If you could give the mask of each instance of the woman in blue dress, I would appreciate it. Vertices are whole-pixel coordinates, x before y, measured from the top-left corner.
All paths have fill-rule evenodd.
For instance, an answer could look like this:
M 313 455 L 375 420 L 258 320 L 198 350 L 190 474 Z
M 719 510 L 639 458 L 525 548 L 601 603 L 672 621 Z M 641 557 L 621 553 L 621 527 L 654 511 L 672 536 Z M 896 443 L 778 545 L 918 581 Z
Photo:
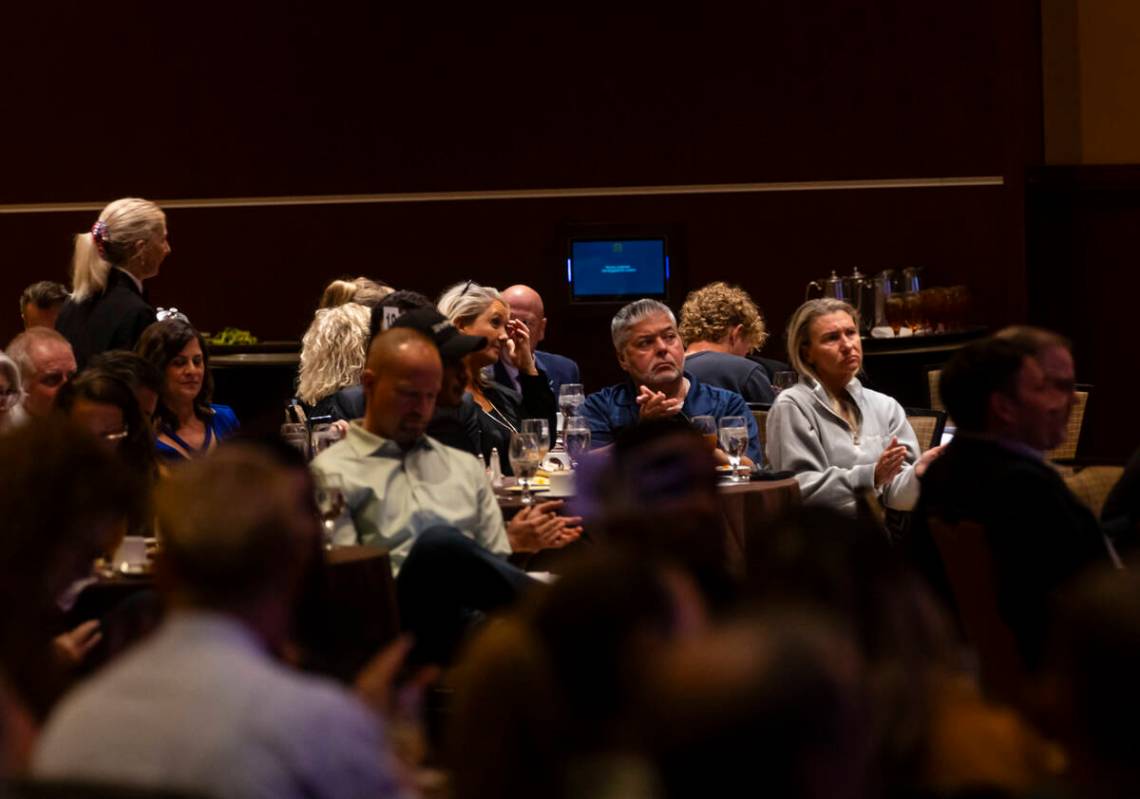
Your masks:
M 164 379 L 156 413 L 156 451 L 159 458 L 168 462 L 198 457 L 211 451 L 221 441 L 235 433 L 240 425 L 231 407 L 211 403 L 213 383 L 209 368 L 208 353 L 204 339 L 189 323 L 180 319 L 172 318 L 150 325 L 142 334 L 137 349 L 138 354 L 155 366 Z

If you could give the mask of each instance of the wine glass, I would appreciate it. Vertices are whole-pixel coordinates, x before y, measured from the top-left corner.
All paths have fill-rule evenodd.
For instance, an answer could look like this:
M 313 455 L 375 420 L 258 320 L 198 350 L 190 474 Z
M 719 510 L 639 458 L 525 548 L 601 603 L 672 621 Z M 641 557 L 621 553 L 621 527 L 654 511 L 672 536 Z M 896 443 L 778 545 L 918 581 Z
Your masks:
M 571 460 L 572 468 L 577 468 L 580 459 L 590 450 L 591 440 L 591 433 L 588 420 L 582 417 L 567 418 L 565 437 L 566 450 Z
M 777 394 L 786 388 L 789 388 L 797 384 L 799 380 L 799 375 L 794 371 L 783 370 L 785 371 L 778 371 L 773 375 L 772 386 L 773 390 Z
M 558 406 L 563 418 L 563 440 L 565 439 L 566 421 L 577 414 L 577 409 L 585 400 L 583 385 L 579 383 L 563 383 L 559 389 Z
M 315 477 L 315 499 L 319 514 L 322 521 L 324 544 L 326 549 L 332 549 L 337 519 L 345 512 L 346 502 L 343 480 L 339 474 L 320 474 Z
M 521 499 L 522 504 L 527 505 L 531 504 L 535 501 L 531 492 L 531 484 L 541 461 L 541 452 L 536 434 L 527 432 L 512 432 L 509 447 L 509 459 L 516 478 L 522 490 Z
M 705 439 L 709 447 L 710 451 L 716 449 L 718 440 L 717 423 L 715 417 L 708 415 L 700 415 L 692 417 L 691 422 L 693 426 Z
M 540 451 L 540 464 L 545 461 L 546 456 L 549 452 L 551 447 L 551 441 L 549 423 L 548 419 L 531 418 L 533 419 L 522 419 L 520 427 L 520 432 L 535 434 Z
M 730 481 L 739 482 L 741 478 L 739 474 L 741 459 L 746 452 L 749 441 L 749 432 L 744 417 L 736 416 L 727 416 L 721 418 L 719 422 L 719 434 L 721 447 L 728 455 L 730 462 Z

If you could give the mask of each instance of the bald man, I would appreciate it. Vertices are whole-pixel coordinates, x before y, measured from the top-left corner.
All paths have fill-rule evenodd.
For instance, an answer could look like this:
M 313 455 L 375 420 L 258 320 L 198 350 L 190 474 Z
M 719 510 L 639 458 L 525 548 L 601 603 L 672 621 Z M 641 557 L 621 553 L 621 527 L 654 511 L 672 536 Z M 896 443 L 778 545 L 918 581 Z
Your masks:
M 509 287 L 501 294 L 510 307 L 512 317 L 521 320 L 528 328 L 537 367 L 545 373 L 556 398 L 562 383 L 580 383 L 579 367 L 575 361 L 560 355 L 537 350 L 545 335 L 547 321 L 541 296 L 529 286 L 520 284 Z M 521 390 L 517 377 L 517 370 L 503 359 L 494 366 L 494 378 L 496 382 Z
M 506 525 L 481 460 L 469 453 L 445 445 L 425 433 L 441 389 L 443 369 L 438 348 L 425 334 L 408 327 L 395 327 L 374 338 L 361 380 L 366 399 L 365 418 L 351 423 L 347 437 L 318 455 L 311 464 L 316 475 L 338 476 L 343 483 L 348 506 L 334 529 L 333 542 L 339 545 L 363 544 L 388 547 L 394 572 L 398 574 L 419 535 L 435 527 L 457 531 L 487 553 L 501 558 L 513 552 L 533 552 L 547 547 L 564 545 L 580 535 L 579 518 L 556 515 L 560 502 L 541 503 L 524 509 Z

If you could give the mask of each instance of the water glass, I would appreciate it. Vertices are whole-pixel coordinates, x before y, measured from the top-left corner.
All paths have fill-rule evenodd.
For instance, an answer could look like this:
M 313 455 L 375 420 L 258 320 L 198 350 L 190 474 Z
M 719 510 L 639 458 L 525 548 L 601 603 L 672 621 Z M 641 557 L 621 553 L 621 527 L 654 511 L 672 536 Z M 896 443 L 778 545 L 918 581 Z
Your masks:
M 728 455 L 730 462 L 730 480 L 734 482 L 741 481 L 740 469 L 741 459 L 746 452 L 749 441 L 749 434 L 747 425 L 744 417 L 736 416 L 727 416 L 721 418 L 719 422 L 719 434 L 721 447 Z
M 341 432 L 336 426 L 326 422 L 314 424 L 311 431 L 311 448 L 312 456 L 314 457 L 341 439 Z
M 522 419 L 520 427 L 520 432 L 529 433 L 533 433 L 536 437 L 541 454 L 540 463 L 544 460 L 551 447 L 551 443 L 549 423 L 548 419 L 531 418 L 533 419 Z
M 343 481 L 340 475 L 334 474 L 318 474 L 315 478 L 315 501 L 322 524 L 324 543 L 326 549 L 331 549 L 333 545 L 333 538 L 337 521 L 343 513 L 346 507 L 346 499 Z
M 509 460 L 518 483 L 522 490 L 521 500 L 524 505 L 532 504 L 534 500 L 531 491 L 531 482 L 535 477 L 542 458 L 541 450 L 536 434 L 528 432 L 512 432 L 509 447 Z
M 565 437 L 567 453 L 571 460 L 572 468 L 577 468 L 580 460 L 590 449 L 591 443 L 591 432 L 587 419 L 580 417 L 567 418 Z
M 583 385 L 578 383 L 564 383 L 559 387 L 558 409 L 563 418 L 562 434 L 565 441 L 566 422 L 577 414 L 577 409 L 585 400 Z

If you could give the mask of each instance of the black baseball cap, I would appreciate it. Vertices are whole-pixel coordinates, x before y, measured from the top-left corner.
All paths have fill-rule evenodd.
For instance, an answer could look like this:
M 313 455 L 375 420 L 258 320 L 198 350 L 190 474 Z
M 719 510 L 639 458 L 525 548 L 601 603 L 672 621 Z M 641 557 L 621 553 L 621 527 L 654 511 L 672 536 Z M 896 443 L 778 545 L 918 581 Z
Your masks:
M 487 346 L 486 337 L 461 334 L 446 317 L 434 308 L 420 308 L 403 313 L 391 324 L 391 328 L 404 327 L 415 329 L 423 333 L 436 344 L 442 359 L 451 361 L 458 360 L 466 355 L 481 350 Z

